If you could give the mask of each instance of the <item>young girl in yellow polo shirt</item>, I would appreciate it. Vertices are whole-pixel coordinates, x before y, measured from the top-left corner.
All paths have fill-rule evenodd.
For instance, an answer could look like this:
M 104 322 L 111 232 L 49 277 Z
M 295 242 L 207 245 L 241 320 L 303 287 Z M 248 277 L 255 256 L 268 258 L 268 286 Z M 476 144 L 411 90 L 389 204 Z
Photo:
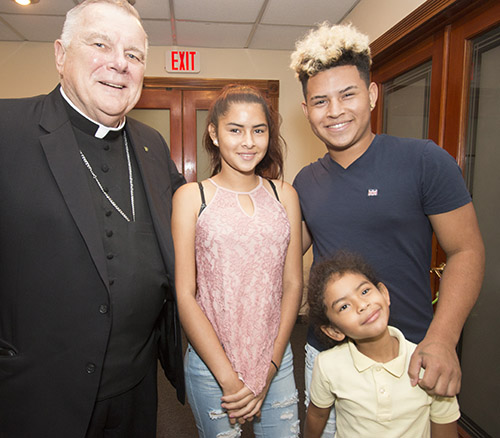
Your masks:
M 311 272 L 308 297 L 311 322 L 321 339 L 336 346 L 319 354 L 314 365 L 305 429 L 305 438 L 320 438 L 332 406 L 336 408 L 337 422 L 336 438 L 348 437 L 419 438 L 458 438 L 456 420 L 461 416 L 456 398 L 431 396 L 418 386 L 412 386 L 407 372 L 410 358 L 416 345 L 406 340 L 401 332 L 396 328 L 388 326 L 390 299 L 386 286 L 379 281 L 372 269 L 361 257 L 353 253 L 341 252 L 332 258 L 315 265 Z

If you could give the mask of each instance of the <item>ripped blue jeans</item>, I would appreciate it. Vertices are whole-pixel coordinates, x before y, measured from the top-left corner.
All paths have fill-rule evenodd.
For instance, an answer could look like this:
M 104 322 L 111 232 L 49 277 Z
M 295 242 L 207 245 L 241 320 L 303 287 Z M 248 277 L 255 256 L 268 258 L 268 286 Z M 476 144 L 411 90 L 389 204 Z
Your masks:
M 231 425 L 227 415 L 221 408 L 222 391 L 213 375 L 190 344 L 186 350 L 185 363 L 185 373 L 187 397 L 195 419 L 200 438 L 236 438 L 241 436 L 241 428 L 239 424 Z M 290 345 L 286 349 L 279 371 L 274 377 L 266 397 L 261 408 L 261 417 L 253 419 L 253 428 L 255 436 L 259 438 L 286 438 L 299 436 L 298 403 L 298 396 L 293 373 L 293 357 Z
M 308 343 L 306 343 L 305 350 L 305 404 L 307 409 L 310 401 L 309 394 L 310 387 L 312 379 L 312 374 L 315 360 L 317 356 L 320 352 L 318 350 Z M 336 431 L 336 414 L 335 409 L 336 408 L 332 407 L 330 413 L 327 423 L 320 438 L 334 438 Z

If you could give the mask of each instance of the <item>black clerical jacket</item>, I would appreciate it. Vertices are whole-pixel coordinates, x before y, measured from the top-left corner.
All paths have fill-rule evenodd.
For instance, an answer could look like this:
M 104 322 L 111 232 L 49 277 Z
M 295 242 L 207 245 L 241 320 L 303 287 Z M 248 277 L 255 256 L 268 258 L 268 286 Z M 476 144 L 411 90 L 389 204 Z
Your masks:
M 109 298 L 105 255 L 85 168 L 82 164 L 77 143 L 58 87 L 48 95 L 22 99 L 0 99 L 0 438 L 84 437 L 95 401 L 112 318 L 100 311 Z M 167 376 L 176 387 L 179 399 L 184 400 L 181 335 L 176 305 L 174 282 L 174 254 L 171 233 L 171 199 L 173 192 L 185 181 L 170 158 L 168 147 L 158 132 L 130 118 L 125 126 L 139 166 L 154 227 L 168 277 L 169 289 L 159 327 L 162 332 L 159 354 Z

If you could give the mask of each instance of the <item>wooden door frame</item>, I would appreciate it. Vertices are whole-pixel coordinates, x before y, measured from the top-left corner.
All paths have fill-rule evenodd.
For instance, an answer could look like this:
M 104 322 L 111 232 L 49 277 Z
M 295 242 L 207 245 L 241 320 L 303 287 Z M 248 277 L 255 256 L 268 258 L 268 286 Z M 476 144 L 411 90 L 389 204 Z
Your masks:
M 485 27 L 484 11 L 493 9 L 498 11 L 498 3 L 494 0 L 428 0 L 393 27 L 370 44 L 372 59 L 372 72 L 383 71 L 392 71 L 400 69 L 401 73 L 423 62 L 419 57 L 426 56 L 433 61 L 433 67 L 431 91 L 431 101 L 440 103 L 431 105 L 429 122 L 429 137 L 455 157 L 463 171 L 465 161 L 466 105 L 469 96 L 463 93 L 463 81 L 459 83 L 455 80 L 457 71 L 462 71 L 464 79 L 470 72 L 466 71 L 471 51 L 466 49 L 465 54 L 456 44 L 460 44 L 452 34 L 460 23 L 471 20 L 469 38 L 474 37 L 473 28 L 478 29 L 478 23 Z M 377 133 L 381 133 L 383 108 L 381 104 L 372 113 L 372 126 Z M 499 23 L 499 13 L 485 14 L 489 19 L 488 26 L 493 27 Z M 460 118 L 458 122 L 451 115 L 455 110 L 457 104 L 460 109 Z M 407 53 L 411 46 L 411 57 Z M 472 20 L 471 17 L 484 17 Z
M 430 36 L 440 29 L 442 29 L 466 15 L 479 8 L 490 5 L 495 2 L 491 0 L 427 0 L 410 14 L 370 44 L 371 53 L 374 67 L 388 59 L 398 55 L 405 50 L 408 46 L 413 45 Z
M 177 89 L 182 90 L 220 90 L 225 86 L 231 84 L 238 84 L 254 86 L 259 89 L 270 102 L 277 111 L 279 108 L 279 80 L 240 79 L 200 78 L 181 78 L 159 77 L 144 77 L 143 89 L 159 89 L 163 88 L 169 90 Z

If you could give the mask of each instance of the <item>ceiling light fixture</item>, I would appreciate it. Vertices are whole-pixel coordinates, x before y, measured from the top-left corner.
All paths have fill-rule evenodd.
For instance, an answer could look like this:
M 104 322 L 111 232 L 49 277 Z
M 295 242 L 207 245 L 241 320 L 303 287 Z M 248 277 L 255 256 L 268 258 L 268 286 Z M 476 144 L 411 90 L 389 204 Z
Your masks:
M 38 0 L 12 0 L 16 3 L 20 5 L 25 6 L 32 4 L 38 3 L 40 1 Z

